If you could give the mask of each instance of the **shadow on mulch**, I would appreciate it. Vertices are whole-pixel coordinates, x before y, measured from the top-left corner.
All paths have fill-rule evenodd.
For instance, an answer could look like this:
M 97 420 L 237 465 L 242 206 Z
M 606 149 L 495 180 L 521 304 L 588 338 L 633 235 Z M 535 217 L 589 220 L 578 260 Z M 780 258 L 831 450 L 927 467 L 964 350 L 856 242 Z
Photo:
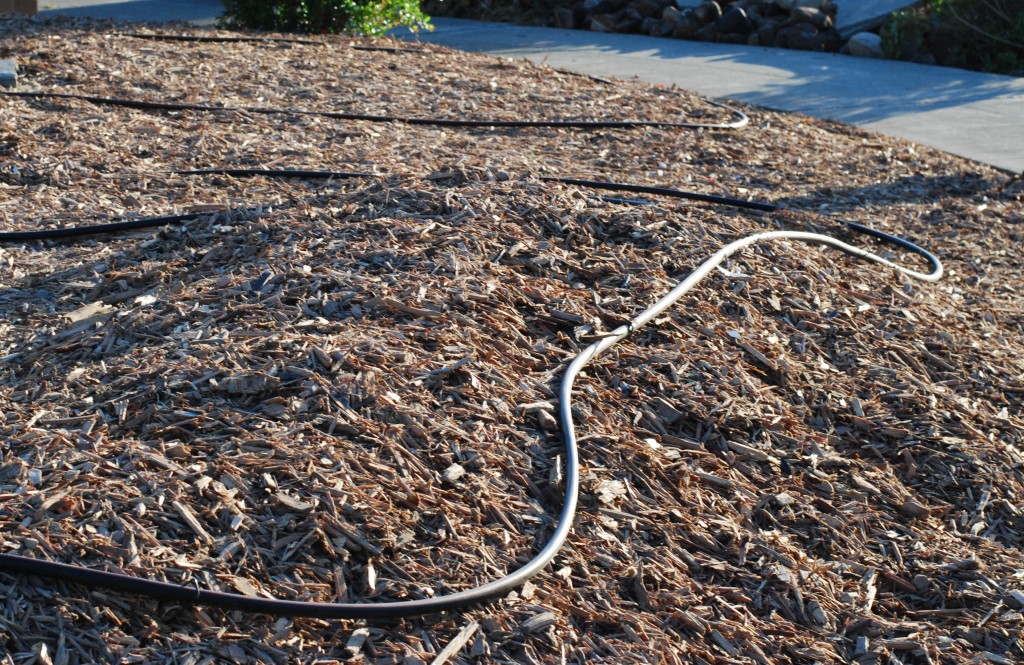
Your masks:
M 860 210 L 866 205 L 885 205 L 907 203 L 917 203 L 944 198 L 967 198 L 990 193 L 998 188 L 998 183 L 984 176 L 959 174 L 952 175 L 926 175 L 916 174 L 900 178 L 891 182 L 878 183 L 867 186 L 844 187 L 826 186 L 802 196 L 781 198 L 773 202 L 783 207 L 798 210 L 812 210 L 826 204 L 831 211 L 844 212 Z

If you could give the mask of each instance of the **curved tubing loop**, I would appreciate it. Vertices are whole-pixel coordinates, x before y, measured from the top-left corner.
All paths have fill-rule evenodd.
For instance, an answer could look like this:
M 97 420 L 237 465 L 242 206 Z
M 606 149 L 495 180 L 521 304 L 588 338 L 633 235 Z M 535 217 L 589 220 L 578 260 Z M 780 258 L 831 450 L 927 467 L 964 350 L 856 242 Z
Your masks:
M 571 529 L 578 501 L 580 461 L 572 407 L 572 390 L 576 379 L 585 366 L 605 351 L 664 312 L 730 256 L 754 244 L 774 240 L 794 240 L 825 245 L 890 268 L 916 279 L 931 282 L 941 279 L 942 265 L 937 263 L 931 273 L 918 272 L 896 264 L 882 257 L 827 235 L 797 231 L 774 231 L 755 234 L 729 243 L 706 260 L 672 290 L 630 322 L 583 350 L 569 365 L 562 380 L 559 396 L 566 465 L 564 499 L 555 529 L 542 549 L 525 565 L 500 579 L 466 590 L 434 598 L 378 603 L 325 603 L 250 597 L 238 594 L 219 592 L 10 554 L 0 554 L 0 569 L 54 578 L 172 601 L 276 615 L 344 619 L 380 620 L 463 608 L 505 595 L 542 571 L 554 558 L 564 543 Z
M 670 188 L 559 177 L 542 177 L 541 181 L 554 182 L 599 190 L 649 194 L 729 206 L 766 212 L 778 212 L 786 210 L 783 206 L 771 203 L 684 191 Z M 918 245 L 901 237 L 861 224 L 835 218 L 831 218 L 857 233 L 870 236 L 889 244 L 905 249 L 919 256 L 929 263 L 932 273 L 937 275 L 932 281 L 939 279 L 942 273 L 942 266 L 940 261 L 934 254 Z M 618 199 L 611 197 L 600 197 L 606 201 L 634 205 L 650 204 L 652 202 L 640 200 Z M 893 264 L 887 264 L 904 272 L 908 271 Z M 909 271 L 915 276 L 922 274 Z

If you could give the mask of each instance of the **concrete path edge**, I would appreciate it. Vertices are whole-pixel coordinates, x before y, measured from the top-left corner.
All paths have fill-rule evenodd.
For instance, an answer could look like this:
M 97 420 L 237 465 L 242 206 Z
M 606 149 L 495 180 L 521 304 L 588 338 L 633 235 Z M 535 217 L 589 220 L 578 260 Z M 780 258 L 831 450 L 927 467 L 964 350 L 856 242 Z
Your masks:
M 395 30 L 395 36 L 445 45 L 455 49 L 522 58 L 588 74 L 674 85 L 710 98 L 736 101 L 842 122 L 921 143 L 1013 173 L 1024 173 L 1024 79 L 939 67 L 839 55 L 689 41 L 620 34 L 607 34 L 435 17 L 435 31 L 410 34 L 408 30 Z M 173 3 L 156 0 L 48 0 L 40 6 L 40 16 L 70 15 L 133 21 L 186 21 L 209 26 L 223 10 L 222 0 L 182 0 Z
M 674 85 L 714 99 L 731 100 L 842 122 L 918 142 L 1013 173 L 1024 173 L 1024 79 L 956 69 L 850 56 L 656 38 L 637 35 L 608 34 L 435 17 L 433 32 L 395 31 L 398 37 L 444 45 L 456 49 L 508 57 L 518 57 L 588 74 Z

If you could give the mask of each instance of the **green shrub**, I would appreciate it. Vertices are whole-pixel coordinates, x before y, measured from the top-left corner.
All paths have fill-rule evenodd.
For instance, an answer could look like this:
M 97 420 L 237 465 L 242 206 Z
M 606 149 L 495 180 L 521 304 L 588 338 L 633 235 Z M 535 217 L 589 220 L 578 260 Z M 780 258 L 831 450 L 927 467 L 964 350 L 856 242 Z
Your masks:
M 225 12 L 217 22 L 220 27 L 323 34 L 328 33 L 340 33 L 366 35 L 379 35 L 396 26 L 406 26 L 414 30 L 422 28 L 431 29 L 428 16 L 422 13 L 416 0 L 224 0 Z
M 881 30 L 883 50 L 888 57 L 929 62 L 981 71 L 1018 75 L 1024 75 L 1024 0 L 926 0 L 922 6 L 895 13 Z
M 913 9 L 896 12 L 887 21 L 880 33 L 882 40 L 881 44 L 884 55 L 889 59 L 911 60 L 925 45 L 925 37 L 929 30 L 931 23 L 923 12 Z
M 555 0 L 422 0 L 421 7 L 432 15 L 460 17 L 521 23 L 546 23 L 552 15 L 556 4 Z

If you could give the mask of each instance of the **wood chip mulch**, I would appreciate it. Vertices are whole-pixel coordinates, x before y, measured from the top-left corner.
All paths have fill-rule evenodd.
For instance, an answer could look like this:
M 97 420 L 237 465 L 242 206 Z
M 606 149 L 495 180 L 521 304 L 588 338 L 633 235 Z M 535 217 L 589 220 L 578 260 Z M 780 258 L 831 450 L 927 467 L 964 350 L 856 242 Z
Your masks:
M 319 601 L 413 599 L 474 587 L 512 570 L 544 541 L 560 504 L 562 464 L 554 398 L 565 364 L 589 338 L 634 316 L 723 243 L 760 229 L 813 227 L 850 238 L 829 214 L 911 238 L 942 256 L 948 276 L 931 286 L 818 247 L 776 244 L 746 251 L 661 318 L 597 361 L 577 385 L 585 489 L 573 536 L 552 566 L 513 596 L 469 611 L 375 625 L 260 616 L 189 607 L 0 572 L 0 663 L 846 663 L 1009 663 L 1024 660 L 1024 440 L 1024 328 L 1021 181 L 976 163 L 847 126 L 749 107 L 751 126 L 741 131 L 458 130 L 300 116 L 129 110 L 77 101 L 1 98 L 0 108 L 0 230 L 9 231 L 195 211 L 208 213 L 196 222 L 124 235 L 0 247 L 0 551 L 244 594 Z M 274 106 L 429 117 L 727 120 L 729 114 L 684 91 L 625 81 L 604 82 L 531 64 L 423 46 L 417 52 L 357 51 L 347 39 L 319 37 L 320 44 L 170 42 L 119 36 L 130 29 L 211 35 L 202 29 L 38 19 L 0 20 L 0 56 L 19 60 L 22 89 L 222 105 Z M 802 212 L 767 214 L 658 199 L 652 207 L 609 203 L 586 190 L 540 181 L 549 175 L 626 181 L 771 201 Z M 373 172 L 370 179 L 323 182 L 169 175 L 169 170 L 213 167 L 306 168 Z

